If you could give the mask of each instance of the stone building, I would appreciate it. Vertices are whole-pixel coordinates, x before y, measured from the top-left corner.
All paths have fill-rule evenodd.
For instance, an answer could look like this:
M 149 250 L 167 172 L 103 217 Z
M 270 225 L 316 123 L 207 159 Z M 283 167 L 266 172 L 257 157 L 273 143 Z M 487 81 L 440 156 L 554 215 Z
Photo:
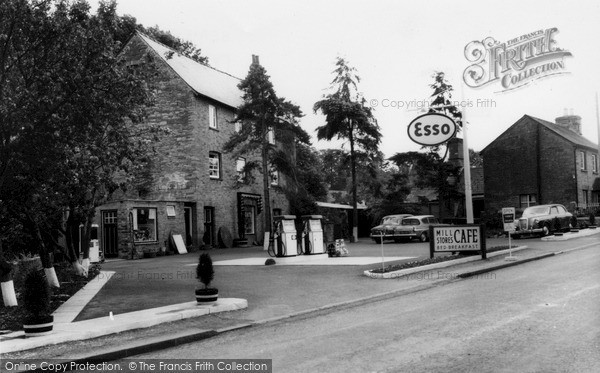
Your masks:
M 262 178 L 256 178 L 259 182 L 249 185 L 239 183 L 240 171 L 247 162 L 260 159 L 233 158 L 221 149 L 237 128 L 232 122 L 236 108 L 242 103 L 241 92 L 237 87 L 240 79 L 205 65 L 200 64 L 137 32 L 124 48 L 121 54 L 130 68 L 148 73 L 152 77 L 148 83 L 155 96 L 155 105 L 149 108 L 148 123 L 169 129 L 155 145 L 156 152 L 147 171 L 149 182 L 143 188 L 116 194 L 110 202 L 97 209 L 97 222 L 99 226 L 101 247 L 106 257 L 139 258 L 146 252 L 167 248 L 174 242 L 173 237 L 179 236 L 187 247 L 218 246 L 221 238 L 230 243 L 234 239 L 244 238 L 250 242 L 261 242 L 263 238 L 263 211 Z M 289 213 L 289 204 L 281 188 L 285 182 L 274 170 L 271 179 L 271 203 L 273 215 Z
M 598 146 L 581 135 L 581 116 L 566 115 L 556 118 L 555 123 L 525 115 L 486 147 L 482 151 L 484 166 L 485 200 L 486 208 L 496 211 L 504 207 L 514 207 L 521 209 L 538 204 L 559 203 L 564 205 L 571 211 L 586 211 L 598 204 L 600 189 L 600 181 L 598 173 Z

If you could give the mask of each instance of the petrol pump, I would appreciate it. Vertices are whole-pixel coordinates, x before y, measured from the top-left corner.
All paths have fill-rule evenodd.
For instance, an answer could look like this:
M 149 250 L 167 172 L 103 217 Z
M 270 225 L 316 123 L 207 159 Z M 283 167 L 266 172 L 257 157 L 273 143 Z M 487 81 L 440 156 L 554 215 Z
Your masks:
M 302 215 L 303 222 L 302 245 L 302 249 L 304 254 L 324 254 L 323 233 L 323 229 L 320 221 L 324 218 L 320 215 Z
M 273 249 L 276 257 L 297 256 L 297 234 L 295 224 L 295 215 L 281 215 L 274 218 L 275 227 L 273 241 Z

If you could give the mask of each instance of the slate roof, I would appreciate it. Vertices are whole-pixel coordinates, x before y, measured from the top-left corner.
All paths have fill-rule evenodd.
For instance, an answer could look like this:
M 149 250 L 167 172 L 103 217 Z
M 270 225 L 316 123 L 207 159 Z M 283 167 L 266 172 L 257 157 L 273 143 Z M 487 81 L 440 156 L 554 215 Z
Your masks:
M 233 108 L 238 108 L 243 102 L 242 97 L 242 92 L 237 86 L 241 80 L 231 75 L 206 65 L 201 64 L 185 56 L 139 32 L 136 34 L 167 64 L 197 93 L 210 98 Z
M 569 129 L 548 121 L 537 118 L 527 115 L 525 115 L 538 123 L 551 130 L 572 143 L 579 146 L 591 148 L 595 150 L 597 149 L 597 145 L 591 141 Z
M 505 133 L 512 130 L 516 126 L 524 120 L 528 119 L 533 121 L 541 125 L 555 133 L 575 145 L 588 148 L 592 150 L 598 149 L 598 147 L 595 143 L 567 128 L 561 126 L 555 123 L 551 122 L 528 115 L 524 115 L 508 129 L 489 144 L 481 151 L 483 153 L 500 137 Z

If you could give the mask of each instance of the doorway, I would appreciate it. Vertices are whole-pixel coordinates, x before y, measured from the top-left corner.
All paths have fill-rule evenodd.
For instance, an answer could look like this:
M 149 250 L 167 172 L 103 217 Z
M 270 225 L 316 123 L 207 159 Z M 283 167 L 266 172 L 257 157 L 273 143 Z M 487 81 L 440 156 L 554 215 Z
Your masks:
M 117 210 L 108 210 L 106 211 L 102 211 L 102 238 L 101 243 L 105 258 L 106 257 L 118 257 L 118 240 L 117 217 Z

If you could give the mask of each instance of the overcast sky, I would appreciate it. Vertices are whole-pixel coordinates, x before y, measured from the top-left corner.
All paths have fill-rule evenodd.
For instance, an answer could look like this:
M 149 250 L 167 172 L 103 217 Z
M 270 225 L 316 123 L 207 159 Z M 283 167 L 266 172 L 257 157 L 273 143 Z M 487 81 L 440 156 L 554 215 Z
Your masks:
M 455 90 L 453 99 L 467 101 L 468 134 L 469 148 L 481 150 L 525 114 L 552 121 L 567 108 L 582 117 L 583 135 L 594 142 L 598 143 L 595 96 L 600 89 L 600 2 L 592 0 L 580 1 L 446 1 L 297 1 L 237 0 L 233 1 L 199 0 L 118 0 L 118 13 L 132 15 L 144 26 L 158 26 L 178 37 L 191 41 L 209 57 L 212 66 L 241 78 L 246 77 L 253 53 L 259 55 L 261 64 L 266 68 L 278 94 L 299 105 L 305 114 L 301 121 L 302 126 L 314 137 L 314 129 L 324 123 L 324 117 L 312 113 L 313 104 L 320 99 L 331 81 L 336 57 L 344 57 L 357 69 L 362 80 L 359 88 L 376 109 L 375 114 L 383 134 L 381 149 L 387 157 L 399 152 L 420 149 L 407 135 L 407 126 L 420 112 L 393 107 L 393 102 L 418 103 L 428 99 L 432 91 L 428 86 L 435 71 L 443 71 Z M 503 88 L 498 82 L 479 88 L 471 88 L 463 84 L 463 72 L 471 63 L 465 57 L 465 46 L 472 41 L 492 37 L 502 43 L 523 35 L 554 27 L 559 31 L 554 34 L 555 46 L 571 52 L 572 56 L 564 59 L 566 74 L 556 75 L 537 80 L 519 89 L 502 92 Z M 312 144 L 319 148 L 334 147 L 329 142 L 317 142 L 316 137 Z M 90 0 L 94 11 L 98 1 Z

